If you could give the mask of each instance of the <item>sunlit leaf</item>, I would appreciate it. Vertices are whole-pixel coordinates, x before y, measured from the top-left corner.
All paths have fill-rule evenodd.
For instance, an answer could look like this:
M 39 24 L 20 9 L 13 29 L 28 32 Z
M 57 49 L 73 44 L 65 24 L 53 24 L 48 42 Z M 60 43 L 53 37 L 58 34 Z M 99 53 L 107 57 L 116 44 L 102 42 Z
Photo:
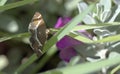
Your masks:
M 3 6 L 7 1 L 8 0 L 0 0 L 0 6 Z

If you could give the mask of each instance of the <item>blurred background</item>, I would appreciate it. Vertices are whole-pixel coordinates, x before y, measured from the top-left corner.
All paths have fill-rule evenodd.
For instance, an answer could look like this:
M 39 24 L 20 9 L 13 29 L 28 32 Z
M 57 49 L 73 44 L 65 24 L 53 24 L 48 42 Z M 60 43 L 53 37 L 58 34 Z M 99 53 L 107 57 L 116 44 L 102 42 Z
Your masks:
M 68 17 L 72 17 L 78 14 L 77 6 L 76 5 L 80 0 L 45 0 L 37 0 L 39 1 L 34 1 L 31 3 L 21 6 L 10 9 L 3 11 L 5 10 L 0 10 L 0 37 L 3 37 L 12 35 L 21 33 L 25 33 L 28 32 L 28 26 L 35 12 L 39 12 L 41 13 L 46 24 L 48 28 L 53 27 L 57 21 L 57 20 L 59 17 L 63 17 L 67 16 Z M 24 62 L 34 53 L 29 44 L 29 36 L 26 36 L 22 38 L 16 38 L 2 42 L 0 44 L 0 74 L 13 74 L 14 71 Z M 60 60 L 57 54 L 51 59 L 53 60 L 49 60 L 49 64 L 47 64 L 39 71 L 45 71 L 49 69 L 55 68 Z M 38 61 L 36 61 L 25 70 L 23 74 L 29 74 L 29 70 L 33 69 Z M 5 5 L 8 4 L 17 2 L 23 0 L 3 0 Z M 2 4 L 1 5 L 2 7 Z
M 29 43 L 30 45 L 29 39 L 30 35 L 28 31 L 28 27 L 35 12 L 40 12 L 46 24 L 47 28 L 53 28 L 60 17 L 67 17 L 72 18 L 76 16 L 79 12 L 77 6 L 78 2 L 83 1 L 87 3 L 88 5 L 96 1 L 96 0 L 0 0 L 0 74 L 12 74 L 24 63 L 34 54 L 34 52 L 30 46 Z M 100 23 L 108 23 L 106 19 L 110 19 L 115 15 L 117 14 L 118 16 L 112 21 L 117 21 L 119 22 L 120 17 L 119 19 L 120 13 L 119 16 L 116 12 L 118 6 L 118 12 L 120 12 L 119 8 L 120 6 L 120 1 L 118 0 L 110 0 L 112 1 L 106 0 L 101 0 L 99 1 L 103 1 L 103 5 L 109 8 L 110 8 L 110 13 L 112 12 L 112 15 L 109 15 L 109 13 L 107 13 L 105 14 L 103 10 L 107 10 L 109 9 L 104 9 L 102 5 L 99 7 L 96 6 L 97 9 L 94 10 L 98 11 L 96 10 L 102 11 L 96 15 L 96 18 L 91 17 L 91 16 L 81 22 L 82 25 L 82 23 L 89 24 L 89 22 L 93 24 L 93 21 L 91 20 L 97 19 L 95 23 L 97 24 Z M 57 52 L 54 56 L 53 55 L 42 68 L 43 69 L 38 68 L 38 73 L 49 70 L 58 68 L 59 67 L 67 65 L 65 61 L 64 63 L 60 58 L 59 52 Z M 92 32 L 92 30 L 89 30 L 90 33 L 95 34 L 96 38 L 97 36 L 99 37 L 104 36 L 106 33 L 108 36 L 112 36 L 113 32 L 117 34 L 114 35 L 116 35 L 120 33 L 119 28 L 120 30 L 120 27 L 116 26 L 116 27 L 111 26 L 113 27 L 104 28 L 104 33 L 102 29 L 96 30 L 96 32 Z M 37 60 L 25 69 L 22 73 L 23 74 L 34 74 L 30 72 L 34 71 L 38 66 L 39 62 L 39 60 L 42 58 L 40 58 Z M 110 44 L 108 45 L 107 43 L 102 45 L 96 44 L 96 47 L 104 47 L 105 50 L 106 49 L 110 49 L 111 52 L 110 46 L 113 47 L 110 45 L 114 45 L 117 43 Z M 92 54 L 96 53 L 100 52 L 99 50 L 95 50 L 98 51 L 98 52 L 94 52 L 90 50 L 91 51 L 88 53 L 87 54 L 88 51 L 83 54 L 89 56 L 94 55 L 96 56 L 96 54 Z M 87 45 L 86 43 L 86 46 L 82 45 L 78 47 L 76 46 L 75 45 L 76 49 L 82 48 L 83 50 L 90 46 L 95 44 Z M 115 2 L 113 3 L 112 3 L 113 7 L 106 5 L 105 1 L 111 2 Z M 83 7 L 83 10 L 87 8 L 85 6 L 83 2 L 83 5 L 79 5 L 79 9 L 81 7 Z M 116 48 L 118 51 L 120 46 L 118 44 L 118 48 L 117 46 L 113 48 L 112 48 L 115 52 Z M 101 16 L 105 18 L 106 21 L 101 21 L 105 19 L 99 18 Z M 92 61 L 97 61 L 93 59 Z M 99 49 L 103 49 L 104 48 L 99 48 Z M 84 52 L 84 51 L 79 50 L 82 52 Z M 102 56 L 101 54 L 99 58 L 101 57 Z M 99 73 L 97 74 L 101 74 L 103 73 Z M 95 58 L 95 59 L 99 60 L 96 58 Z M 62 64 L 60 63 L 63 62 Z

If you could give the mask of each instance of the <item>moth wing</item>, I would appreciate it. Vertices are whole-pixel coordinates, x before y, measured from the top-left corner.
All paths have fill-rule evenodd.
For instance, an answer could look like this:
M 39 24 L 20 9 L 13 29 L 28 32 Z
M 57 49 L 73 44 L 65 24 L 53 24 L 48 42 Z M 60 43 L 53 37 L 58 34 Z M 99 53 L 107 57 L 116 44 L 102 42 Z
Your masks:
M 38 12 L 36 12 L 33 17 L 31 23 L 29 25 L 29 30 L 31 34 L 30 41 L 31 44 L 30 44 L 35 53 L 39 56 L 42 55 L 42 51 L 40 50 L 43 48 L 43 44 L 44 46 L 46 39 L 47 41 L 46 32 L 46 26 L 41 14 Z

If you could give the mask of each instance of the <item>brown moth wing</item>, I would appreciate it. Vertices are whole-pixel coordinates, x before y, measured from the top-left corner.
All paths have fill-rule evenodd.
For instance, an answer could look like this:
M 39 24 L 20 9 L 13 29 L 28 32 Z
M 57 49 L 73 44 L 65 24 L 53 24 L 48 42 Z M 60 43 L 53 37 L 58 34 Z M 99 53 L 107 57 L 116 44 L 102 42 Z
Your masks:
M 29 25 L 29 30 L 31 34 L 30 41 L 31 44 L 30 44 L 34 51 L 38 56 L 41 56 L 42 55 L 42 51 L 41 50 L 43 46 L 44 45 L 46 40 L 47 40 L 46 31 L 46 26 L 41 14 L 38 12 L 36 12 L 33 17 L 31 23 Z

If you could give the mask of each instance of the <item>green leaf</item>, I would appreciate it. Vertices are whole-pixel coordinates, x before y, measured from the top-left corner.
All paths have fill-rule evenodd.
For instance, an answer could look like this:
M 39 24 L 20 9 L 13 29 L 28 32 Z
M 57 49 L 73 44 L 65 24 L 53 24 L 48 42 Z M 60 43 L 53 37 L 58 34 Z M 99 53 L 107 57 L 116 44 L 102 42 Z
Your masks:
M 88 15 L 90 14 L 86 15 L 84 19 L 83 20 L 84 23 L 87 24 L 93 24 L 94 23 L 95 25 L 96 22 L 94 18 L 93 19 L 92 15 Z M 79 1 L 78 7 L 79 13 L 80 13 L 85 10 L 87 9 L 88 5 L 87 3 L 81 1 L 80 3 Z
M 119 65 L 113 69 L 110 73 L 111 74 L 115 74 L 119 69 L 120 71 L 120 65 Z
M 2 11 L 10 9 L 21 6 L 31 3 L 36 2 L 34 1 L 39 1 L 37 0 L 22 0 L 24 1 L 14 2 L 16 3 L 7 4 L 3 6 L 0 6 L 0 11 Z
M 117 8 L 114 12 L 113 15 L 110 19 L 109 22 L 111 22 L 115 21 L 115 20 L 119 14 L 120 12 L 120 6 L 119 4 Z
M 37 72 L 43 68 L 43 67 L 46 63 L 47 61 L 48 63 L 48 59 L 49 61 L 51 57 L 55 54 L 57 50 L 56 51 L 56 46 L 55 45 L 50 49 L 49 49 L 41 59 L 34 69 L 33 68 L 30 72 L 30 74 L 36 74 L 36 72 Z M 27 63 L 27 62 L 26 61 L 26 63 Z
M 76 26 L 76 27 L 72 29 L 72 31 L 85 30 L 94 29 L 95 28 L 99 28 L 111 26 L 115 26 L 120 25 L 120 22 L 115 22 L 111 23 L 102 23 L 94 24 L 84 25 Z
M 0 0 L 0 6 L 3 6 L 7 1 L 8 0 Z
M 42 74 L 52 74 L 53 71 L 55 73 L 56 70 L 56 74 L 57 74 L 58 71 L 58 74 L 88 74 L 92 72 L 94 72 L 103 68 L 104 67 L 112 66 L 117 64 L 120 63 L 120 57 L 119 59 L 120 56 L 116 56 L 116 57 L 109 59 L 103 60 L 96 62 L 94 62 L 90 63 L 92 62 L 82 64 L 78 64 L 74 66 L 62 68 L 49 71 L 41 73 Z
M 34 54 L 28 59 L 29 60 L 25 62 L 27 63 L 24 63 L 16 70 L 14 74 L 18 74 L 22 72 L 25 68 L 34 62 L 38 57 L 37 58 L 36 54 Z
M 75 37 L 74 38 L 82 42 L 87 43 L 93 43 L 93 40 L 90 39 L 80 35 L 79 35 Z
M 111 9 L 111 7 L 112 1 L 110 0 L 100 0 L 100 4 L 104 6 L 104 11 L 107 11 Z M 107 3 L 107 4 L 106 5 L 106 3 Z
M 100 40 L 94 41 L 96 43 L 101 43 L 104 42 L 102 43 L 109 42 L 115 42 L 120 40 L 120 34 L 119 34 L 117 35 L 116 35 L 104 38 Z
M 29 33 L 22 33 L 20 34 L 10 35 L 4 36 L 0 38 L 0 42 L 1 42 L 15 38 L 21 37 L 25 37 L 29 36 Z
M 80 36 L 75 36 L 74 38 L 80 41 L 87 43 L 102 43 L 111 42 L 115 42 L 120 40 L 120 34 L 117 35 L 106 37 L 100 40 L 94 41 L 92 40 L 79 35 Z

